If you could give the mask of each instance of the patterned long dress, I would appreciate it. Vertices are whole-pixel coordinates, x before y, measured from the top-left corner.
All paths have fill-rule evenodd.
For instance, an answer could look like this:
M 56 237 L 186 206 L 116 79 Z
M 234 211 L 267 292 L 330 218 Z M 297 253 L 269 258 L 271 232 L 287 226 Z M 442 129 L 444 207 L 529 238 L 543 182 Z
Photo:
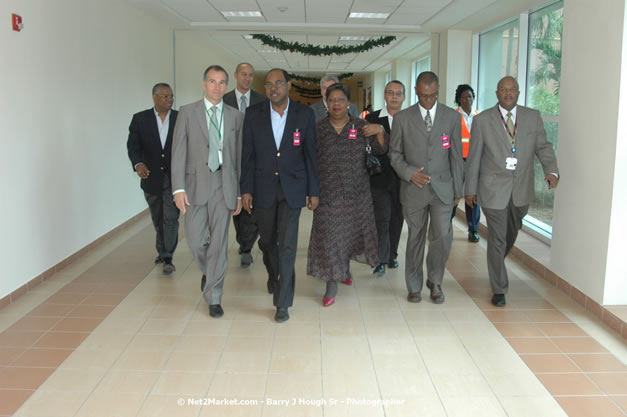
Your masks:
M 384 154 L 388 145 L 381 146 L 375 136 L 364 137 L 362 129 L 366 122 L 352 117 L 339 135 L 327 117 L 317 122 L 317 148 L 319 168 L 320 192 L 319 205 L 314 213 L 308 253 L 307 274 L 323 280 L 344 280 L 350 276 L 349 262 L 353 260 L 374 266 L 378 264 L 378 242 L 370 186 L 370 178 L 365 166 L 366 144 L 370 144 L 374 154 Z M 358 133 L 356 139 L 349 139 L 349 129 L 356 128 Z

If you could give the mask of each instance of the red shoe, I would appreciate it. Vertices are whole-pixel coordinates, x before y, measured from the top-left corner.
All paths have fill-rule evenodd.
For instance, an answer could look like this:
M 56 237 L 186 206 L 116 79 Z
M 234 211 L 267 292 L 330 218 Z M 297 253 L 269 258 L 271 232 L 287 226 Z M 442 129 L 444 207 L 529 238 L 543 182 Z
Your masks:
M 353 281 L 351 277 L 346 278 L 345 280 L 341 281 L 341 283 L 346 285 L 348 286 L 352 285 Z
M 323 298 L 322 303 L 324 307 L 327 307 L 333 304 L 334 304 L 335 300 L 334 296 L 333 298 Z

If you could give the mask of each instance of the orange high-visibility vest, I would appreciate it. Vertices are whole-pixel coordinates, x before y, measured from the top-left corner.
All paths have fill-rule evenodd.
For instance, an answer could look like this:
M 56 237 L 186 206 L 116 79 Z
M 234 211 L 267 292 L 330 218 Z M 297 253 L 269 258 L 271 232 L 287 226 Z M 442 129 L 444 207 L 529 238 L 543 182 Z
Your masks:
M 460 113 L 461 119 L 461 131 L 463 158 L 467 158 L 469 152 L 470 140 L 471 137 L 470 132 L 466 124 L 465 119 L 462 114 L 459 107 L 456 112 Z M 476 116 L 478 113 L 477 109 L 473 111 L 473 116 Z
M 363 120 L 365 120 L 366 117 L 369 113 L 369 111 L 365 110 L 361 112 L 360 117 Z

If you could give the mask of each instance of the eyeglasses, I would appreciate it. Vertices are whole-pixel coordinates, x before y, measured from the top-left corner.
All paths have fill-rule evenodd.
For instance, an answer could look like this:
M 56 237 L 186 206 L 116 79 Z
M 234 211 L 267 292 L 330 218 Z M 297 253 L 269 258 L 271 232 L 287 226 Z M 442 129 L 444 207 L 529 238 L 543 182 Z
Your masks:
M 156 96 L 158 96 L 165 99 L 174 99 L 174 95 L 159 94 Z
M 385 93 L 386 94 L 392 96 L 401 97 L 405 94 L 401 91 L 386 90 Z
M 263 86 L 267 89 L 273 88 L 271 87 L 281 88 L 286 85 L 287 82 L 282 80 L 279 80 L 274 83 L 269 82 L 265 82 Z
M 421 94 L 417 94 L 419 100 L 427 101 L 436 100 L 438 97 L 438 93 L 436 93 L 434 94 L 427 95 Z

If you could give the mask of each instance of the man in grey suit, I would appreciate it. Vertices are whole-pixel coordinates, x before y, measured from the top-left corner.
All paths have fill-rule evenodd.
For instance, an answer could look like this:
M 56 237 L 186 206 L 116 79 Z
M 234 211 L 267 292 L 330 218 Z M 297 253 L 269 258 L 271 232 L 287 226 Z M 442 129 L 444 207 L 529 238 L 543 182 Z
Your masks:
M 553 146 L 548 142 L 540 113 L 536 110 L 517 105 L 519 90 L 517 80 L 507 75 L 498 82 L 496 93 L 498 105 L 484 111 L 475 117 L 471 131 L 472 142 L 466 164 L 465 201 L 471 207 L 478 202 L 484 210 L 488 228 L 488 238 L 487 259 L 489 276 L 493 291 L 492 304 L 496 306 L 506 305 L 505 296 L 508 290 L 508 279 L 504 259 L 513 246 L 530 202 L 535 198 L 534 185 L 534 154 L 540 160 L 549 190 L 557 186 L 559 174 Z
M 248 107 L 262 102 L 268 101 L 265 96 L 251 89 L 251 85 L 254 78 L 254 69 L 252 65 L 244 62 L 237 65 L 234 75 L 236 82 L 236 88 L 224 95 L 223 99 L 224 103 L 237 109 L 244 114 Z M 242 212 L 232 218 L 236 233 L 236 239 L 239 245 L 240 263 L 242 267 L 248 267 L 253 261 L 251 251 L 258 236 L 258 227 L 253 216 L 242 209 Z
M 209 314 L 213 317 L 221 317 L 224 313 L 221 304 L 222 291 L 227 263 L 228 229 L 231 215 L 237 215 L 241 210 L 241 201 L 239 197 L 239 184 L 242 137 L 243 114 L 230 106 L 225 106 L 222 99 L 228 83 L 228 73 L 219 65 L 212 65 L 204 72 L 202 84 L 205 94 L 202 100 L 181 107 L 174 133 L 172 156 L 172 186 L 176 206 L 185 216 L 185 238 L 203 274 L 201 285 L 203 295 L 209 306 Z
M 335 75 L 330 74 L 326 74 L 321 78 L 320 83 L 320 87 L 322 98 L 319 102 L 314 103 L 309 107 L 314 110 L 315 118 L 316 122 L 328 116 L 328 107 L 326 101 L 326 91 L 329 86 L 336 83 L 339 83 L 339 78 Z M 349 115 L 353 117 L 357 117 L 358 115 L 357 107 L 352 103 L 350 103 L 349 108 Z
M 423 261 L 428 224 L 429 226 L 429 251 L 427 257 L 428 279 L 426 285 L 431 290 L 430 297 L 435 304 L 444 303 L 444 296 L 441 287 L 445 265 L 449 255 L 453 236 L 450 214 L 453 206 L 457 204 L 463 195 L 463 162 L 461 150 L 461 130 L 460 115 L 454 110 L 438 102 L 439 82 L 435 73 L 429 71 L 422 73 L 417 77 L 415 91 L 418 97 L 418 103 L 397 113 L 394 118 L 389 151 L 392 166 L 401 180 L 400 196 L 403 213 L 409 229 L 406 252 L 406 262 L 405 275 L 409 302 L 420 303 L 423 280 Z

